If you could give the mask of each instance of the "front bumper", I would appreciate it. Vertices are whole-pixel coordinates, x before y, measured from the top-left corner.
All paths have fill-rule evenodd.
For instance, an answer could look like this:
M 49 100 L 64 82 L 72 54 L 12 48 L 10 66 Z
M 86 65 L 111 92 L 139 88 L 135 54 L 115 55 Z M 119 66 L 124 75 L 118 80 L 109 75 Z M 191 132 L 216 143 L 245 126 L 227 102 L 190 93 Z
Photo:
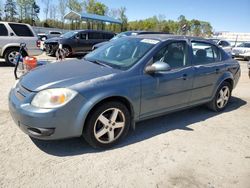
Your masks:
M 79 94 L 73 99 L 63 107 L 55 109 L 42 109 L 34 107 L 30 103 L 35 94 L 35 93 L 27 90 L 18 84 L 18 86 L 10 91 L 9 96 L 9 107 L 10 113 L 12 117 L 15 122 L 23 132 L 35 138 L 46 140 L 62 139 L 66 138 L 75 137 L 81 136 L 84 122 L 83 117 L 80 111 L 86 113 L 80 109 L 84 106 L 85 99 Z
M 250 61 L 250 54 L 248 53 L 242 54 L 236 53 L 232 53 L 232 57 L 237 58 L 249 59 Z

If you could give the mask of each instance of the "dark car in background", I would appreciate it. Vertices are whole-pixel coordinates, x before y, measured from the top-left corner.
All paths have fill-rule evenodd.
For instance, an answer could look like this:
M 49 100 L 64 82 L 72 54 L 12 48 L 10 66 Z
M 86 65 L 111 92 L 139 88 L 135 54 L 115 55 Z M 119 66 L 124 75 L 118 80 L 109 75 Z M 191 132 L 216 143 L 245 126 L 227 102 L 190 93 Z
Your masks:
M 71 31 L 64 34 L 59 37 L 55 37 L 47 40 L 45 41 L 45 45 L 46 53 L 53 56 L 56 52 L 59 47 L 59 44 L 62 44 L 62 48 L 63 48 L 66 54 L 66 56 L 84 54 L 92 50 L 93 45 L 94 45 L 101 42 L 107 41 L 114 37 L 115 34 L 111 32 L 102 31 L 90 30 L 74 30 L 76 31 Z
M 125 31 L 127 32 L 122 32 L 115 36 L 109 41 L 99 43 L 93 46 L 92 50 L 94 50 L 106 44 L 111 41 L 113 41 L 122 37 L 133 36 L 139 35 L 152 34 L 170 34 L 165 32 L 148 31 Z

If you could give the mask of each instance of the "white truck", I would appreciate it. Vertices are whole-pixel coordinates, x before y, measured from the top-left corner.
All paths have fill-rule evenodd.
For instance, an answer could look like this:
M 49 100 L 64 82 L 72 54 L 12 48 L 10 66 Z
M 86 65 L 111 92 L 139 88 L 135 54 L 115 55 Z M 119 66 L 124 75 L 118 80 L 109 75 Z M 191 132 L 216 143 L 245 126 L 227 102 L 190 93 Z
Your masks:
M 4 58 L 5 59 L 5 63 L 9 65 L 13 65 L 16 55 L 19 51 L 20 43 L 25 43 L 27 48 L 27 50 L 24 55 L 35 56 L 40 55 L 42 52 L 39 47 L 39 43 L 38 38 L 36 34 L 33 30 L 31 26 L 27 24 L 10 22 L 0 22 L 0 58 Z

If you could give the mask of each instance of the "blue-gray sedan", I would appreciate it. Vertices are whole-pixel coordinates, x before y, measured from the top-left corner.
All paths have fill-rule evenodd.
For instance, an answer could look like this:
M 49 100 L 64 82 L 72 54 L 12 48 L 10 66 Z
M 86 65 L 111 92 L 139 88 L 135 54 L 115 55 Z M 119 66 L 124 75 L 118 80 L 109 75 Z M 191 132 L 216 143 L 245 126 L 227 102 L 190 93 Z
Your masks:
M 81 60 L 68 60 L 61 63 L 46 65 L 31 71 L 20 79 L 11 90 L 9 96 L 9 108 L 12 116 L 17 125 L 26 133 L 32 137 L 47 140 L 83 136 L 89 144 L 95 147 L 110 147 L 122 139 L 128 132 L 129 128 L 134 126 L 136 122 L 168 113 L 202 104 L 206 104 L 215 111 L 222 111 L 227 105 L 230 99 L 232 90 L 236 85 L 240 76 L 240 67 L 237 61 L 228 56 L 223 50 L 214 44 L 204 39 L 190 37 L 156 34 L 158 35 L 145 35 L 121 38 L 99 48 L 86 56 Z

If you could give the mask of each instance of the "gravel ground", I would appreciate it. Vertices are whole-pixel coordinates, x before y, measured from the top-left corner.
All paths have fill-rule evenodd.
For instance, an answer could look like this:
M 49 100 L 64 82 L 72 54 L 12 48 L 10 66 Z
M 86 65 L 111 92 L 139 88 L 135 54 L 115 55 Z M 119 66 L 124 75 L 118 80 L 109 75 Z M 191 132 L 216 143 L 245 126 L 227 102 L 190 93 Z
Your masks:
M 208 110 L 204 107 L 200 107 L 179 112 L 137 124 L 136 130 L 130 133 L 126 139 L 119 145 L 112 149 L 104 151 L 97 151 L 88 146 L 83 139 L 78 138 L 58 141 L 39 141 L 33 140 L 19 130 L 10 117 L 7 103 L 8 93 L 14 81 L 13 68 L 0 66 L 0 78 L 1 82 L 0 91 L 1 95 L 0 104 L 0 187 L 100 187 L 144 187 L 184 187 L 209 187 L 228 188 L 232 187 L 243 188 L 250 187 L 250 80 L 247 75 L 246 62 L 241 62 L 242 68 L 242 76 L 238 85 L 234 91 L 232 100 L 225 112 L 221 113 L 215 113 Z

